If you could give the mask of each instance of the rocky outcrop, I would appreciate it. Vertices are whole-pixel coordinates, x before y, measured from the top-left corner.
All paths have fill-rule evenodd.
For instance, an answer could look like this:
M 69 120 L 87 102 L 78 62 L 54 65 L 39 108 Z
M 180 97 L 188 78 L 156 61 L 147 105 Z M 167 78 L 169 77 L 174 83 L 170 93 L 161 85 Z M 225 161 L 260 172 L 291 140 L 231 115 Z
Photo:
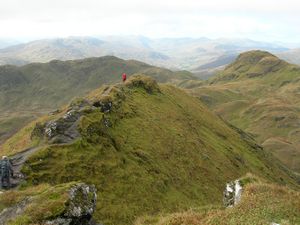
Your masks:
M 64 214 L 60 217 L 50 221 L 45 222 L 48 225 L 96 225 L 92 218 L 92 216 L 96 207 L 97 196 L 95 187 L 84 184 L 78 184 L 70 189 L 69 194 L 69 199 L 66 204 L 66 208 Z
M 68 109 L 65 114 L 63 114 L 60 118 L 53 120 L 49 121 L 44 124 L 37 123 L 31 135 L 32 138 L 36 137 L 41 138 L 45 138 L 51 144 L 56 144 L 69 143 L 77 138 L 81 136 L 78 128 L 78 124 L 80 119 L 83 114 L 89 113 L 95 110 L 99 110 L 103 113 L 109 113 L 112 108 L 112 102 L 108 99 L 99 100 L 94 102 L 89 102 L 85 100 L 74 100 L 70 105 Z M 109 128 L 110 124 L 109 121 L 103 120 L 104 125 Z
M 73 217 L 79 217 L 77 218 L 91 216 L 94 212 L 96 205 L 97 198 L 96 189 L 94 186 L 90 186 L 85 184 L 79 184 L 77 185 L 76 185 L 70 189 L 69 194 L 70 198 L 68 203 L 68 207 L 66 211 L 65 216 L 72 218 Z
M 223 202 L 225 207 L 232 207 L 239 203 L 240 201 L 243 188 L 242 188 L 240 180 L 236 180 L 231 182 L 230 182 L 226 184 L 226 188 L 223 195 Z
M 53 121 L 51 121 L 45 124 L 44 133 L 45 135 L 51 143 L 67 143 L 76 138 L 80 136 L 78 131 L 77 128 L 77 123 L 81 115 L 81 112 L 71 108 L 67 113 L 57 120 Z
M 57 202 L 58 206 L 62 209 L 61 213 L 57 215 L 55 210 L 52 216 L 51 213 L 47 212 L 48 216 L 52 220 L 41 220 L 35 217 L 35 219 L 39 224 L 56 225 L 97 225 L 92 218 L 94 211 L 95 211 L 97 198 L 96 189 L 93 185 L 87 185 L 83 183 L 79 183 L 71 186 L 66 185 L 66 190 L 62 192 L 58 192 L 61 190 L 62 186 L 52 187 L 44 192 L 45 193 L 50 192 L 57 195 L 65 201 L 58 199 Z M 31 213 L 28 214 L 28 210 L 26 209 L 31 209 L 33 207 L 39 207 L 39 204 L 43 204 L 48 199 L 44 199 L 46 195 L 40 194 L 42 195 L 28 196 L 21 201 L 17 203 L 10 207 L 5 208 L 0 214 L 0 225 L 4 225 L 8 223 L 8 221 L 13 221 L 22 216 L 30 218 Z M 66 192 L 67 198 L 63 197 Z M 56 187 L 58 191 L 56 192 Z M 35 210 L 39 210 L 38 208 Z
M 94 111 L 95 110 L 99 110 L 105 114 L 110 113 L 113 108 L 113 104 L 116 103 L 111 99 L 117 96 L 118 100 L 117 102 L 120 102 L 122 98 L 121 94 L 124 90 L 125 87 L 131 89 L 136 87 L 145 89 L 149 94 L 160 93 L 160 89 L 156 81 L 149 77 L 142 75 L 135 75 L 129 78 L 124 85 L 117 85 L 108 87 L 103 90 L 102 94 L 95 99 L 90 99 L 88 100 L 79 98 L 72 101 L 65 113 L 62 116 L 62 111 L 58 110 L 54 111 L 51 115 L 59 115 L 55 118 L 43 124 L 37 123 L 31 135 L 32 139 L 36 137 L 41 138 L 46 138 L 47 142 L 51 144 L 58 144 L 69 143 L 77 138 L 81 136 L 78 127 L 79 122 L 81 117 Z M 111 123 L 108 118 L 103 117 L 102 123 L 106 127 L 110 127 Z

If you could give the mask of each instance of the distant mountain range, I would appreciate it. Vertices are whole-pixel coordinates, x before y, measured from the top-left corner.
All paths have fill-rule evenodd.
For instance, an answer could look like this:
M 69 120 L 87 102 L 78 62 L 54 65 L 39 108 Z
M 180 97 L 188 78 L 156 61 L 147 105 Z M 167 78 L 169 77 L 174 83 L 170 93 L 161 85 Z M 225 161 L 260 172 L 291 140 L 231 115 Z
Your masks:
M 6 39 L 0 38 L 0 49 L 15 45 L 19 44 L 22 42 L 12 39 Z
M 277 54 L 279 57 L 291 63 L 300 65 L 300 48 L 296 48 L 298 49 L 293 49 L 283 52 Z
M 89 37 L 75 37 L 51 39 L 39 40 L 17 45 L 11 46 L 0 50 L 0 64 L 8 64 L 23 65 L 32 62 L 47 62 L 56 59 L 61 60 L 80 59 L 90 57 L 96 57 L 108 55 L 116 56 L 125 59 L 136 59 L 151 64 L 177 70 L 183 69 L 206 74 L 227 64 L 233 61 L 238 54 L 244 51 L 255 49 L 265 50 L 278 53 L 289 50 L 281 45 L 271 43 L 259 42 L 247 39 L 219 39 L 197 38 L 170 38 L 152 39 L 141 36 L 108 36 L 99 38 Z

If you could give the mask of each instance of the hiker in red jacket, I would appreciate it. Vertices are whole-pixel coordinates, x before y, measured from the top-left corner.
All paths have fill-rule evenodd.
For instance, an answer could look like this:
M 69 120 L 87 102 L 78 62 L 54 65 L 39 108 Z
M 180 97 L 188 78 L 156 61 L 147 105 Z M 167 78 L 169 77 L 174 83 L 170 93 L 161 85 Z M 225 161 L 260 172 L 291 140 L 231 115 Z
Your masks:
M 124 74 L 123 72 L 122 77 L 123 82 L 125 82 L 127 78 L 127 76 L 125 72 Z

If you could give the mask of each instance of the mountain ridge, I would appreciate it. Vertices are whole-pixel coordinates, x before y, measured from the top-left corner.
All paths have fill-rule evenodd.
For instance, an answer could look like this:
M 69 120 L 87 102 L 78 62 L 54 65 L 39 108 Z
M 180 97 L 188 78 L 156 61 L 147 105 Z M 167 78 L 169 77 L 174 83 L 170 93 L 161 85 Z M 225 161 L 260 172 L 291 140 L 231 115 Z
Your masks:
M 30 145 L 35 144 L 42 148 L 29 157 L 22 171 L 25 175 L 27 186 L 48 183 L 55 185 L 79 180 L 96 186 L 99 198 L 94 216 L 96 221 L 107 224 L 132 224 L 137 216 L 141 216 L 147 213 L 172 212 L 203 205 L 212 204 L 221 205 L 223 187 L 227 181 L 241 176 L 248 172 L 258 173 L 267 180 L 297 187 L 296 182 L 288 171 L 283 169 L 278 162 L 269 155 L 247 135 L 230 127 L 206 108 L 199 100 L 188 95 L 184 91 L 169 85 L 158 85 L 152 78 L 141 75 L 135 75 L 123 84 L 118 84 L 112 87 L 103 87 L 92 92 L 85 98 L 76 100 L 56 114 L 42 119 L 16 135 L 16 141 L 23 142 L 25 137 Z M 70 143 L 61 142 L 71 135 L 69 130 L 75 123 L 81 136 Z M 6 154 L 16 154 L 15 141 L 7 145 Z
M 239 56 L 236 61 L 229 65 L 220 73 L 206 82 L 201 83 L 196 87 L 191 86 L 190 93 L 198 97 L 216 113 L 234 125 L 252 134 L 256 139 L 262 145 L 293 170 L 299 172 L 299 162 L 300 157 L 298 137 L 298 128 L 300 119 L 299 110 L 299 93 L 300 67 L 286 62 L 267 52 L 259 51 L 250 51 Z
M 113 56 L 97 57 L 80 60 L 74 60 L 64 61 L 54 60 L 48 63 L 34 63 L 21 66 L 14 66 L 10 65 L 0 66 L 0 133 L 1 135 L 0 142 L 8 137 L 26 123 L 42 114 L 46 114 L 69 102 L 73 98 L 77 96 L 82 96 L 91 90 L 103 84 L 109 84 L 117 82 L 121 80 L 121 74 L 125 72 L 129 76 L 135 73 L 142 73 L 147 74 L 162 82 L 170 82 L 174 79 L 194 79 L 193 75 L 186 71 L 180 71 L 174 72 L 170 70 L 149 65 L 145 63 L 134 60 L 124 60 Z M 21 117 L 24 121 L 22 123 Z

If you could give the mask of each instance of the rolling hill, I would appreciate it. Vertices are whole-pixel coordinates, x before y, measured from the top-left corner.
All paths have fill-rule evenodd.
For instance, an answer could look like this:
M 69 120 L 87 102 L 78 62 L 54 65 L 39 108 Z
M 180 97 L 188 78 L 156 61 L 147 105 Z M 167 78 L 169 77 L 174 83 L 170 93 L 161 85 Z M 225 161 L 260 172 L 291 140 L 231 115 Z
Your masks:
M 29 157 L 22 170 L 26 178 L 22 185 L 22 189 L 45 183 L 53 185 L 79 181 L 96 185 L 98 198 L 94 219 L 98 222 L 108 225 L 117 224 L 133 224 L 137 217 L 152 214 L 176 212 L 210 204 L 221 205 L 223 189 L 227 181 L 240 177 L 249 172 L 256 174 L 267 180 L 297 188 L 296 182 L 288 171 L 249 136 L 242 131 L 229 125 L 212 113 L 197 99 L 170 85 L 158 85 L 152 78 L 136 74 L 123 84 L 102 87 L 93 91 L 86 97 L 75 100 L 55 114 L 41 118 L 23 129 L 4 144 L 1 153 L 13 155 L 24 154 L 22 150 L 30 147 L 34 153 Z M 41 223 L 44 217 L 27 217 L 26 224 Z
M 0 50 L 0 63 L 1 61 L 18 65 L 22 65 L 34 62 L 48 62 L 52 60 L 70 60 L 87 58 L 92 57 L 99 57 L 109 55 L 114 55 L 126 59 L 139 59 L 137 60 L 152 62 L 152 60 L 157 60 L 157 62 L 168 59 L 168 57 L 160 53 L 150 49 L 142 45 L 137 41 L 131 42 L 131 43 L 124 40 L 123 42 L 113 41 L 113 39 L 105 41 L 91 37 L 72 37 L 68 38 L 63 38 L 39 40 L 34 41 L 13 46 Z
M 300 173 L 300 129 L 300 104 L 299 100 L 300 80 L 300 67 L 290 64 L 267 52 L 259 51 L 251 51 L 242 54 L 231 64 L 216 76 L 207 82 L 203 82 L 197 87 L 189 90 L 190 92 L 197 96 L 219 115 L 226 120 L 238 127 L 252 134 L 256 139 L 262 145 L 290 168 Z
M 281 52 L 289 49 L 276 44 L 253 41 L 248 39 L 219 39 L 197 38 L 167 38 L 153 39 L 141 36 L 109 36 L 96 38 L 92 37 L 75 37 L 51 39 L 39 40 L 13 46 L 0 50 L 0 64 L 10 64 L 23 65 L 32 62 L 48 62 L 52 60 L 63 60 L 80 59 L 90 57 L 97 57 L 111 55 L 126 59 L 134 59 L 158 66 L 178 70 L 186 70 L 198 72 L 204 72 L 198 67 L 210 65 L 210 73 L 220 66 L 224 66 L 233 61 L 233 57 L 244 51 L 255 49 L 260 49 L 275 52 Z
M 175 72 L 165 69 L 148 65 L 144 63 L 132 60 L 127 61 L 111 56 L 96 58 L 89 58 L 81 60 L 59 61 L 57 60 L 46 63 L 34 63 L 19 67 L 10 65 L 0 66 L 0 138 L 0 142 L 9 136 L 26 123 L 33 119 L 56 109 L 64 104 L 68 103 L 74 97 L 84 95 L 90 91 L 104 84 L 109 84 L 117 82 L 121 80 L 121 73 L 126 72 L 129 76 L 135 73 L 143 73 L 151 76 L 161 82 L 169 82 L 175 79 L 189 79 L 193 78 L 192 74 L 184 71 L 180 72 Z

